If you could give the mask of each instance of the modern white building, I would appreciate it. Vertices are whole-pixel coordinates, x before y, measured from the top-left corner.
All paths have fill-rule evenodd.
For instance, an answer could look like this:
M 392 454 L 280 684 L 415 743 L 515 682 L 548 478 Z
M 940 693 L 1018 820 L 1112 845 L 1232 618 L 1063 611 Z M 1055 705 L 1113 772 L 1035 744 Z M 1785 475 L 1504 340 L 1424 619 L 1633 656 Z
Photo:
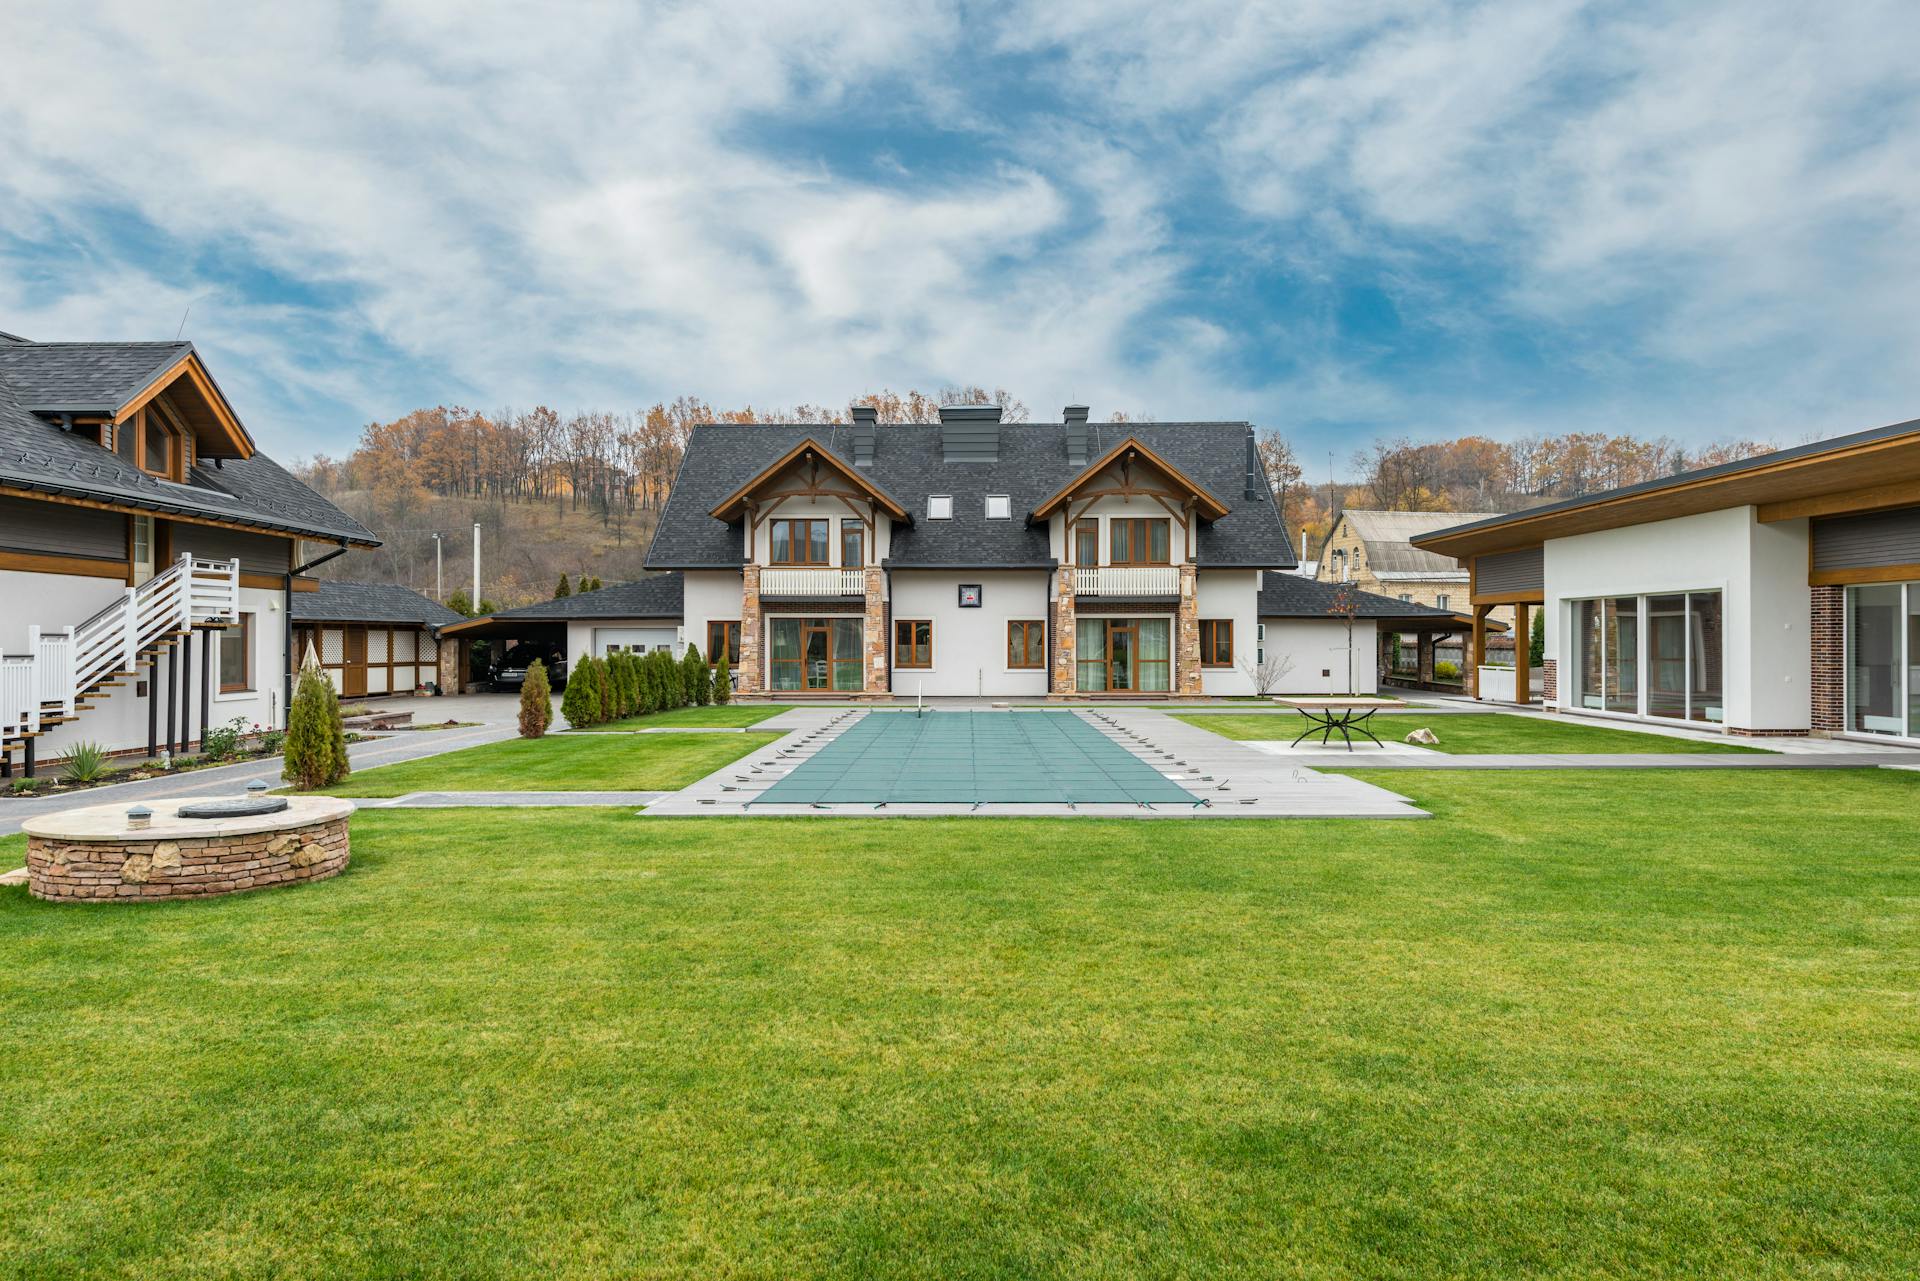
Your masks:
M 1417 536 L 1414 544 L 1469 563 L 1472 601 L 1478 619 L 1496 606 L 1515 606 L 1522 636 L 1530 608 L 1545 610 L 1544 701 L 1568 714 L 1690 724 L 1738 735 L 1828 734 L 1920 742 L 1920 426 L 1916 420 Z

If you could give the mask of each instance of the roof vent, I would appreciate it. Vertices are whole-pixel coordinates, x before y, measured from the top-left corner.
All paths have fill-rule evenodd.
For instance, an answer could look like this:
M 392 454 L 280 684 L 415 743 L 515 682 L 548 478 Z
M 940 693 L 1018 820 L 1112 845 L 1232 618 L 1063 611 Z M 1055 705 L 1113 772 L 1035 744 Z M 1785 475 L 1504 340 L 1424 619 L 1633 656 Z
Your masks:
M 1246 435 L 1246 475 L 1244 497 L 1248 499 L 1271 498 L 1271 492 L 1268 487 L 1261 463 L 1254 431 L 1250 426 Z
M 942 405 L 939 410 L 941 422 L 943 462 L 997 462 L 999 458 L 999 442 L 1002 408 L 998 405 Z
M 1063 408 L 1062 415 L 1066 430 L 1067 465 L 1077 468 L 1083 468 L 1089 464 L 1090 431 L 1088 424 L 1090 409 L 1085 405 L 1069 405 Z
M 853 461 L 856 467 L 867 468 L 873 466 L 877 434 L 877 409 L 869 405 L 856 405 L 851 408 Z

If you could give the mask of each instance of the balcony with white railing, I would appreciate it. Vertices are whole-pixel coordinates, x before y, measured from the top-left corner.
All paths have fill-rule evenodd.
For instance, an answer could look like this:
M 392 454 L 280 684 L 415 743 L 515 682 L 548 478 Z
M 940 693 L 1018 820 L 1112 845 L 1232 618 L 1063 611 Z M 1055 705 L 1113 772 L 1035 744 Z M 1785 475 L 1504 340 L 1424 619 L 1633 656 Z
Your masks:
M 1162 566 L 1130 566 L 1079 567 L 1074 570 L 1075 594 L 1081 596 L 1128 598 L 1175 597 L 1179 592 L 1179 567 L 1170 565 Z
M 157 652 L 194 627 L 235 621 L 239 616 L 239 561 L 220 562 L 184 556 L 137 588 L 130 587 L 82 623 L 55 630 L 29 625 L 26 655 L 0 655 L 0 742 L 41 731 L 44 717 L 73 718 L 81 700 L 115 678 L 134 674 L 144 654 Z
M 865 595 L 865 574 L 861 568 L 801 567 L 769 567 L 761 570 L 759 591 L 762 597 L 813 599 L 840 597 L 860 597 Z

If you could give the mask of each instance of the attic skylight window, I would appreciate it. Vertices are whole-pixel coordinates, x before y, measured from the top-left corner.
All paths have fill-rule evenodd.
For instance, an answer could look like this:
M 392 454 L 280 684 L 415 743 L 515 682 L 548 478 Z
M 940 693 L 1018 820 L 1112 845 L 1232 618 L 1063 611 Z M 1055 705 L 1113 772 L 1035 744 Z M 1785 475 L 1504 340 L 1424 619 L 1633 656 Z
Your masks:
M 952 514 L 952 497 L 948 495 L 930 495 L 928 501 L 928 519 L 950 519 Z
M 990 494 L 985 497 L 985 515 L 987 519 L 1010 519 L 1010 495 L 996 495 Z

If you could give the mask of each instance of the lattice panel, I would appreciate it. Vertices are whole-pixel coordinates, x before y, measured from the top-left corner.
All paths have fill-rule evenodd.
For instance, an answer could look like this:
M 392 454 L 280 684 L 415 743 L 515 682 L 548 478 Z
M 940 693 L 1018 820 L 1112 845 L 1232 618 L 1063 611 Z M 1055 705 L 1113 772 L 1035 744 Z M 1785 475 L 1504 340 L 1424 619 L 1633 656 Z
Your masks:
M 383 629 L 369 629 L 367 636 L 367 659 L 369 663 L 386 663 L 388 659 L 388 641 L 389 633 Z
M 415 661 L 416 657 L 416 633 L 412 631 L 396 631 L 393 635 L 393 661 L 402 663 Z
M 321 631 L 320 649 L 321 661 L 325 664 L 338 664 L 344 660 L 344 630 L 328 628 Z

